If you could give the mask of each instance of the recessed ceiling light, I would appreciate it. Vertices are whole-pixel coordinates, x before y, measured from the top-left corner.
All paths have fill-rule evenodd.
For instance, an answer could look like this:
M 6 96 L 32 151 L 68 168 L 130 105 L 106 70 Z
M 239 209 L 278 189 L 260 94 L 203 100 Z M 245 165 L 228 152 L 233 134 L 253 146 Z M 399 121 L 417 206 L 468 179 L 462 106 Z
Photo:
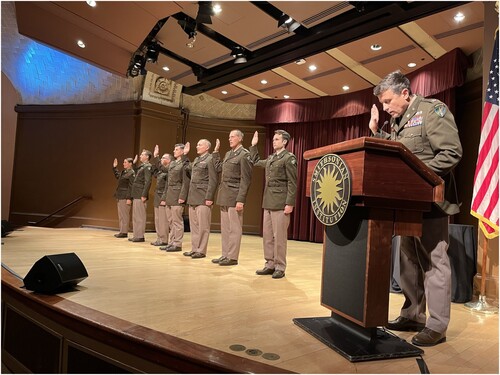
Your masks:
M 229 93 L 225 90 L 223 90 L 220 92 L 224 95 L 227 95 Z
M 85 48 L 86 46 L 84 42 L 80 40 L 79 41 L 78 39 L 77 44 L 80 48 Z
M 296 60 L 295 62 L 297 65 L 301 65 L 307 62 L 306 61 L 305 59 L 298 59 L 300 60 Z
M 465 15 L 463 13 L 459 12 L 454 16 L 455 21 L 460 22 L 464 20 L 465 19 Z
M 214 4 L 212 8 L 215 14 L 219 14 L 222 10 L 221 5 L 219 4 Z
M 89 6 L 94 7 L 96 6 L 96 1 L 92 0 L 87 0 L 86 2 Z
M 342 87 L 343 91 L 347 91 L 351 88 L 347 85 L 345 85 Z
M 417 64 L 413 62 L 411 62 L 406 65 L 410 68 L 412 68 L 416 67 Z
M 283 95 L 284 99 L 288 99 L 291 97 L 288 95 Z
M 310 65 L 308 68 L 311 72 L 316 70 L 318 68 L 314 65 Z
M 376 51 L 381 50 L 382 48 L 382 46 L 378 44 L 374 44 L 370 46 L 371 50 Z
M 165 71 L 169 71 L 170 70 L 168 66 L 163 66 L 162 70 L 163 69 Z
M 264 85 L 268 83 L 268 81 L 264 79 L 260 81 L 262 85 L 263 83 Z

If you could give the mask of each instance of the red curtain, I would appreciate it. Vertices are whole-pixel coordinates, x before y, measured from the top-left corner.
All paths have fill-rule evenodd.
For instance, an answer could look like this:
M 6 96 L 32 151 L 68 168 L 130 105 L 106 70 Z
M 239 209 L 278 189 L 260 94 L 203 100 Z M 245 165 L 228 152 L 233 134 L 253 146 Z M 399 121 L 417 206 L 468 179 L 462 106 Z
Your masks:
M 289 239 L 322 242 L 323 238 L 323 226 L 315 217 L 312 211 L 309 198 L 305 196 L 307 165 L 307 161 L 302 158 L 303 153 L 307 150 L 356 138 L 370 135 L 368 124 L 372 104 L 379 104 L 377 98 L 373 96 L 373 88 L 370 89 L 343 95 L 310 99 L 281 101 L 268 99 L 258 100 L 257 105 L 256 122 L 266 126 L 266 149 L 269 154 L 273 153 L 272 138 L 275 130 L 282 129 L 290 133 L 292 138 L 287 148 L 297 156 L 298 165 L 296 206 L 292 215 L 289 230 Z M 455 108 L 455 88 L 464 83 L 468 64 L 468 60 L 461 50 L 455 49 L 432 63 L 408 75 L 413 92 L 427 97 L 431 96 L 447 104 L 453 113 Z M 381 113 L 381 123 L 389 118 L 385 113 Z

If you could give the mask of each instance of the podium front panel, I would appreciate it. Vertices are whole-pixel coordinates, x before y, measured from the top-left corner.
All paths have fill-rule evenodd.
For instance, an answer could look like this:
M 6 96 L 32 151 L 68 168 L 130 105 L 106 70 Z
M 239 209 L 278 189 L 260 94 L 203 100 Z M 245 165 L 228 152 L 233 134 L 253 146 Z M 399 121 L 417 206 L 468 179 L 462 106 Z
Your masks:
M 337 225 L 325 227 L 324 250 L 321 301 L 323 305 L 336 311 L 346 314 L 359 322 L 363 322 L 364 318 L 366 273 L 367 243 L 367 234 L 368 220 L 357 221 L 352 218 L 344 217 Z

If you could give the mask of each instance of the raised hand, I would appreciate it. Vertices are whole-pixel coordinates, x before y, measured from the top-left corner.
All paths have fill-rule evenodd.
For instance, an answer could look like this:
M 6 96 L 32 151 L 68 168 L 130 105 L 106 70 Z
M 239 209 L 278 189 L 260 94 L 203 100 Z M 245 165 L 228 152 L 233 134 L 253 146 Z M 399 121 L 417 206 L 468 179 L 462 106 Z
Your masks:
M 378 125 L 379 121 L 379 111 L 376 105 L 374 103 L 371 109 L 371 116 L 369 124 L 369 127 L 373 134 L 377 133 L 378 129 L 379 129 Z
M 253 146 L 257 145 L 258 141 L 258 131 L 255 131 L 255 132 L 252 139 L 251 144 Z
M 218 152 L 219 150 L 220 145 L 220 141 L 217 137 L 216 142 L 214 149 L 214 152 Z
M 113 162 L 113 167 L 116 168 L 118 164 L 118 161 L 116 157 Z
M 138 155 L 136 154 L 133 160 L 133 164 L 136 164 L 138 159 Z
M 190 142 L 186 142 L 184 147 L 183 154 L 186 155 L 189 153 L 190 149 Z
M 156 144 L 154 150 L 153 155 L 155 158 L 159 156 L 159 146 L 157 145 Z

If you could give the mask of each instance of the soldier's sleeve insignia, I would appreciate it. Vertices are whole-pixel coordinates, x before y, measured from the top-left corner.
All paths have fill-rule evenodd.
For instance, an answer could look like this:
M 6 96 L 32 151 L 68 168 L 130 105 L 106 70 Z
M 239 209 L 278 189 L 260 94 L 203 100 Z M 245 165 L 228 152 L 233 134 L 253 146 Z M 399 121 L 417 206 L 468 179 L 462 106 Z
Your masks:
M 297 166 L 297 163 L 296 158 L 291 158 L 290 163 L 295 166 L 296 164 Z
M 434 106 L 434 111 L 439 117 L 443 118 L 445 115 L 447 111 L 447 109 L 445 105 L 441 103 Z

